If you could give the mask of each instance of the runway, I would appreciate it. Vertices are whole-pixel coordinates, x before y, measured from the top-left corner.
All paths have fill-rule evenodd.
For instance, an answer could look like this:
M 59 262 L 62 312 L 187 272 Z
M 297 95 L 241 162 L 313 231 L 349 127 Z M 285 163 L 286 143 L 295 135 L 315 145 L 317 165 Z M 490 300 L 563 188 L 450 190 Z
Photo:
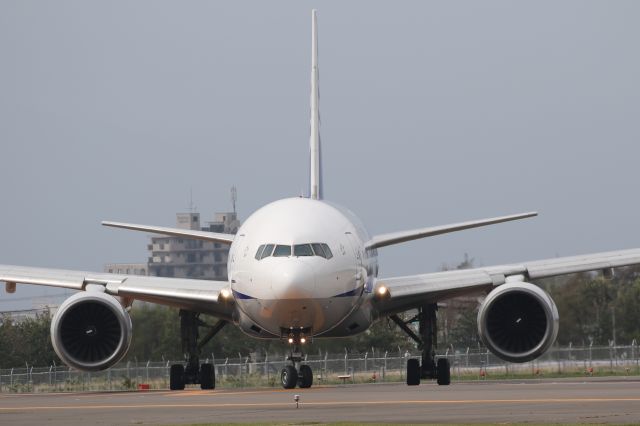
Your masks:
M 0 394 L 0 424 L 20 424 L 81 425 L 184 424 L 216 422 L 271 422 L 278 423 L 351 421 L 362 422 L 443 423 L 516 423 L 520 422 L 559 423 L 640 423 L 640 378 L 590 379 L 454 383 L 450 386 L 441 387 L 430 383 L 415 387 L 409 387 L 403 384 L 385 384 L 330 386 L 320 386 L 305 390 L 260 389 L 246 390 L 220 389 L 213 391 L 189 390 L 172 392 L 166 391 L 101 393 L 45 394 Z M 300 395 L 300 407 L 296 408 L 294 394 Z

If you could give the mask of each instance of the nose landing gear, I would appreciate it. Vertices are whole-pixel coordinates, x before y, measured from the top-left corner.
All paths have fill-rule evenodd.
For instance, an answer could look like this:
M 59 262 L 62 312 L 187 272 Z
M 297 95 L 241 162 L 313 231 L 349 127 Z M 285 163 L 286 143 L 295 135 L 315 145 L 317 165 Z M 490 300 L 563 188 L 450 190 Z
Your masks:
M 310 366 L 301 364 L 304 358 L 304 355 L 300 346 L 306 342 L 306 338 L 304 332 L 306 330 L 287 330 L 286 338 L 291 347 L 291 351 L 287 360 L 292 362 L 292 365 L 287 365 L 281 371 L 281 382 L 284 389 L 293 389 L 297 386 L 301 388 L 310 388 L 313 383 L 313 373 Z

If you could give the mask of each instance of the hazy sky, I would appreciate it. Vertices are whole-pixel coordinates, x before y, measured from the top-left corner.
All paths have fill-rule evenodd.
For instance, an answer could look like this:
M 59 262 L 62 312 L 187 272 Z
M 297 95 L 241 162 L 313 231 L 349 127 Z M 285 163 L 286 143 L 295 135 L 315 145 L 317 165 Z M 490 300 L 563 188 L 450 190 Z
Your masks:
M 403 2 L 341 1 L 103 1 L 0 1 L 0 263 L 101 271 L 104 262 L 146 261 L 146 234 L 102 228 L 98 223 L 105 219 L 173 226 L 176 212 L 188 208 L 190 187 L 204 220 L 230 208 L 229 187 L 237 185 L 241 219 L 272 200 L 298 195 L 307 187 L 309 120 L 310 9 L 318 8 L 321 103 L 325 198 L 353 209 L 373 234 L 532 210 L 541 212 L 538 218 L 422 240 L 380 250 L 381 276 L 435 271 L 443 262 L 456 263 L 466 253 L 485 265 L 640 246 L 638 186 L 640 174 L 640 2 L 628 1 L 482 1 Z M 22 286 L 15 295 L 0 294 L 0 309 L 15 305 L 6 301 L 53 291 Z

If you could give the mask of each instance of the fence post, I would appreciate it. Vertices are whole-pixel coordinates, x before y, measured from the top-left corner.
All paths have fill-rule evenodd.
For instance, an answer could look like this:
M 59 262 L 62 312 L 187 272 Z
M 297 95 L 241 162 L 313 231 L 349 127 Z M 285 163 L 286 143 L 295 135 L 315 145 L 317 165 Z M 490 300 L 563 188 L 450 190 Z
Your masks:
M 364 361 L 364 371 L 367 372 L 368 370 L 367 366 L 368 356 L 368 352 L 369 351 L 365 352 Z
M 327 372 L 328 354 L 328 349 L 325 353 L 324 362 L 324 366 L 322 378 L 325 379 L 326 379 Z
M 388 351 L 385 351 L 384 358 L 384 364 L 382 377 L 382 381 L 385 381 L 387 366 L 387 361 Z
M 150 360 L 148 360 L 146 364 L 146 382 L 148 385 L 149 381 L 149 372 Z
M 613 348 L 614 342 L 613 340 L 609 340 L 609 349 L 610 367 L 610 371 L 613 372 Z
M 344 374 L 347 375 L 348 373 L 348 354 L 346 346 L 345 348 L 344 365 Z

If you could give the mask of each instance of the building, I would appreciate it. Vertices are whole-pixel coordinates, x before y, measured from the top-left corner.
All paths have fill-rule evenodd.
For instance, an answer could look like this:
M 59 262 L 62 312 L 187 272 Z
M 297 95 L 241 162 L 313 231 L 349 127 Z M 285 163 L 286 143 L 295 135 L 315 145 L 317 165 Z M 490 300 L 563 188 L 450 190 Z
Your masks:
M 148 275 L 153 276 L 206 279 L 227 281 L 227 264 L 229 245 L 180 237 L 166 236 L 153 236 L 148 247 L 150 254 L 148 261 Z M 236 233 L 240 225 L 235 212 L 221 213 L 216 213 L 213 221 L 201 226 L 199 213 L 192 212 L 190 213 L 177 213 L 176 218 L 176 226 L 183 229 L 200 230 L 221 233 Z
M 112 273 L 116 274 L 139 275 L 148 275 L 148 268 L 147 264 L 143 263 L 110 263 L 104 265 L 104 272 Z

